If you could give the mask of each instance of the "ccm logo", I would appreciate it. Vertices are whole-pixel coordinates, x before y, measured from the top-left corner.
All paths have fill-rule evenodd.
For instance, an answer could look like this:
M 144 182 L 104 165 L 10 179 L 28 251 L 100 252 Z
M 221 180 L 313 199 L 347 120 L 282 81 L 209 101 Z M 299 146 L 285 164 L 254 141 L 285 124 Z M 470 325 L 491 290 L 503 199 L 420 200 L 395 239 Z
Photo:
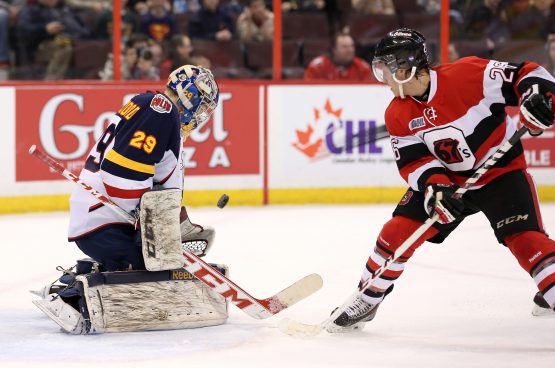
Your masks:
M 507 224 L 520 221 L 525 221 L 528 219 L 529 215 L 527 214 L 523 215 L 512 216 L 498 222 L 497 222 L 496 226 L 498 230 L 500 228 Z

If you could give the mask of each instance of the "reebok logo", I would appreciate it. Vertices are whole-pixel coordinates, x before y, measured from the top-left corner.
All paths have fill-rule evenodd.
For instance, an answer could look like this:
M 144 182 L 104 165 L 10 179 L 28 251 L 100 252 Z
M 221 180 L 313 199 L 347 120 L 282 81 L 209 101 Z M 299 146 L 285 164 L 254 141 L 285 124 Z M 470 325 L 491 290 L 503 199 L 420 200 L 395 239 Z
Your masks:
M 525 215 L 521 215 L 513 216 L 509 217 L 497 222 L 496 227 L 498 229 L 506 225 L 510 224 L 514 222 L 522 221 L 526 221 L 528 219 L 529 215 L 530 214 L 523 214 Z
M 541 255 L 542 253 L 543 252 L 539 251 L 531 257 L 528 261 L 530 262 L 528 263 L 531 263 Z

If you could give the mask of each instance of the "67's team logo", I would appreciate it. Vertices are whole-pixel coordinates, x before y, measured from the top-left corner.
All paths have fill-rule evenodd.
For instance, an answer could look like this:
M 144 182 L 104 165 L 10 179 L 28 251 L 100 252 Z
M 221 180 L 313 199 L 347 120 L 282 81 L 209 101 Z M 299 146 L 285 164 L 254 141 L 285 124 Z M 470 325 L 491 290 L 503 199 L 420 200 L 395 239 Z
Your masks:
M 459 150 L 459 141 L 455 139 L 449 138 L 441 139 L 434 142 L 434 152 L 439 159 L 448 164 L 452 164 L 462 162 L 463 158 Z

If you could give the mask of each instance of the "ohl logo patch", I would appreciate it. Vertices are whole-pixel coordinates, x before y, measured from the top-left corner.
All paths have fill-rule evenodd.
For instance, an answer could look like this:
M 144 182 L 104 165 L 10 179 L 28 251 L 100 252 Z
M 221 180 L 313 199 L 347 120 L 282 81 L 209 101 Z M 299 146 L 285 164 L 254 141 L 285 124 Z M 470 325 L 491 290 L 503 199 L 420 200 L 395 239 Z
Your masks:
M 329 98 L 327 98 L 322 108 L 314 107 L 312 110 L 313 121 L 305 124 L 305 129 L 295 129 L 295 134 L 296 140 L 291 145 L 305 156 L 311 159 L 320 159 L 331 156 L 371 153 L 381 153 L 383 148 L 376 146 L 376 129 L 377 125 L 375 120 L 356 119 L 358 120 L 344 118 L 346 114 L 342 107 L 333 106 Z

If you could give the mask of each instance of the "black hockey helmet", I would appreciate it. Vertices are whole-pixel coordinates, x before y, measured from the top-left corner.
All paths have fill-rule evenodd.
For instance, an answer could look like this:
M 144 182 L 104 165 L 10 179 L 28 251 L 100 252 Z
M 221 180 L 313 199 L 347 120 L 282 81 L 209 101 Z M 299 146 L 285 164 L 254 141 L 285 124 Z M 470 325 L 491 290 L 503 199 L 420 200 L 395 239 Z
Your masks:
M 414 66 L 417 70 L 429 66 L 428 57 L 425 42 L 425 37 L 420 33 L 414 30 L 406 28 L 402 28 L 391 32 L 381 39 L 375 49 L 374 57 L 372 63 L 374 74 L 379 81 L 384 82 L 383 71 L 383 66 L 386 66 L 393 75 L 399 69 L 411 70 Z

